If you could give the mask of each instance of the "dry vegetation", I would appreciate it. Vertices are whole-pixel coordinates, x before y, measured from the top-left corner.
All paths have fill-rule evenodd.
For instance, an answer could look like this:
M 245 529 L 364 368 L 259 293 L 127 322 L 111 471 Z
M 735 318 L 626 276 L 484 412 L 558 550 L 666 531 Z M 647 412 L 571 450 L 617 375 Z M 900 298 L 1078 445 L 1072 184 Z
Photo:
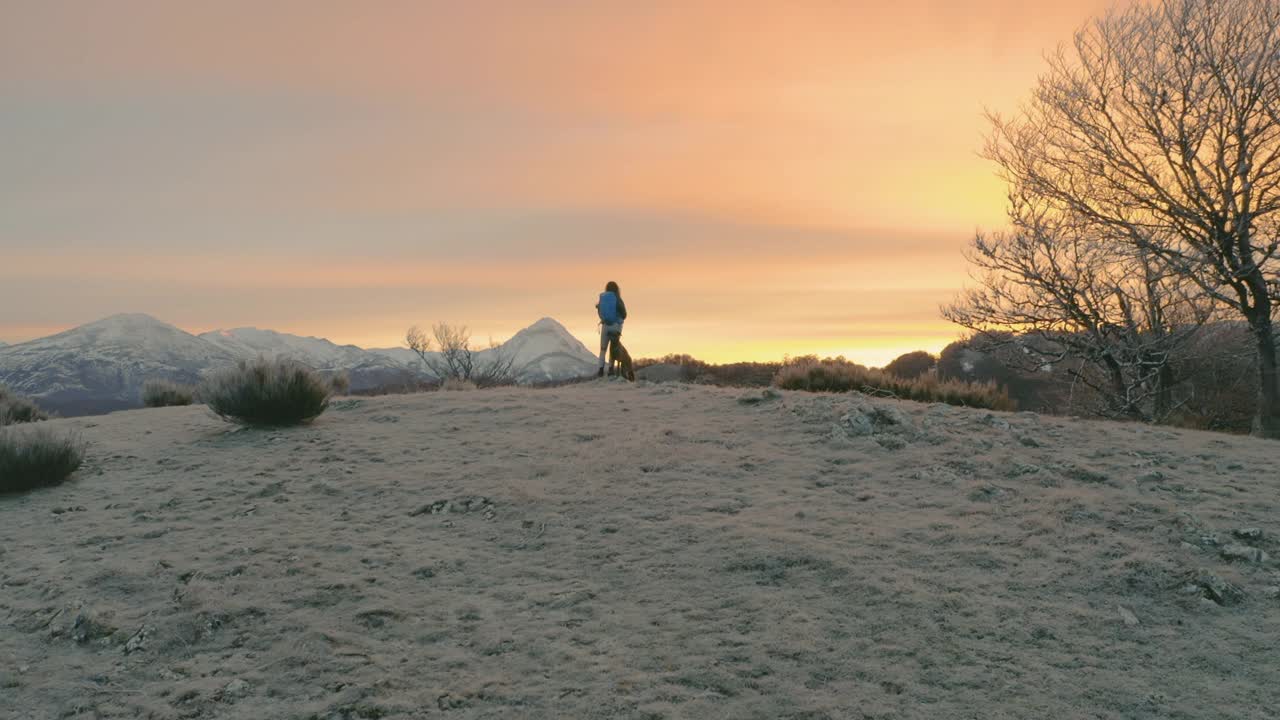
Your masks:
M 0 428 L 0 493 L 14 493 L 59 484 L 66 480 L 82 463 L 84 452 L 83 444 L 75 435 L 43 427 L 33 428 Z
M 328 406 L 333 384 L 305 365 L 284 358 L 259 358 L 252 361 L 241 361 L 235 365 L 212 374 L 200 388 L 199 395 L 214 413 L 227 421 L 256 426 L 282 426 L 306 423 L 321 415 Z
M 190 386 L 160 379 L 151 379 L 144 383 L 142 391 L 143 406 L 150 407 L 186 406 L 195 403 L 195 388 Z
M 334 395 L 340 396 L 349 394 L 351 385 L 349 373 L 345 371 L 333 373 L 328 378 Z
M 872 369 L 847 361 L 808 359 L 786 365 L 776 374 L 775 383 L 779 388 L 817 392 L 856 392 L 927 403 L 937 402 L 952 405 L 1010 411 L 1016 407 L 1006 390 L 991 382 L 972 382 L 957 380 L 941 380 L 929 373 L 913 378 L 904 378 L 882 370 Z
M 452 381 L 466 383 L 482 388 L 512 385 L 516 383 L 515 368 L 516 355 L 501 344 L 490 340 L 488 348 L 481 352 L 471 346 L 472 339 L 469 329 L 465 326 L 441 322 L 434 324 L 430 335 L 415 326 L 410 328 L 406 335 L 406 345 L 417 354 L 426 369 L 443 384 Z
M 343 399 L 311 426 L 234 433 L 199 407 L 56 421 L 58 427 L 79 427 L 93 444 L 92 480 L 0 501 L 0 717 L 335 720 L 440 718 L 781 719 L 1085 718 L 1139 720 L 1275 717 L 1280 618 L 1280 520 L 1273 446 L 1259 439 L 840 395 L 666 384 L 589 383 L 550 391 L 503 388 L 482 392 Z
M 670 354 L 660 358 L 635 360 L 634 366 L 637 371 L 656 366 L 670 366 L 676 370 L 676 380 L 701 384 L 734 387 L 768 386 L 783 364 L 779 362 L 746 362 L 719 364 L 705 362 L 686 354 Z
M 1235 433 L 1249 433 L 1258 399 L 1256 357 L 1248 331 L 1240 322 L 1206 324 L 1169 356 L 1165 365 L 1170 404 L 1158 423 L 1174 426 Z M 1109 393 L 1095 389 L 1096 383 L 1080 382 L 1080 376 L 1094 372 L 1088 363 L 1077 359 L 1041 364 L 1031 362 L 1022 348 L 1037 339 L 1009 334 L 980 334 L 954 343 L 942 351 L 935 374 L 945 379 L 995 383 L 1005 388 L 1020 409 L 1066 415 L 1105 418 L 1117 416 Z
M 0 385 L 0 427 L 16 424 L 42 421 L 48 419 L 48 415 L 41 410 L 36 403 L 27 398 L 15 394 L 4 385 Z
M 977 283 L 943 311 L 947 318 L 975 332 L 1032 338 L 1018 349 L 1039 364 L 1063 365 L 1076 386 L 1087 387 L 1109 415 L 1159 423 L 1178 416 L 1184 407 L 1173 361 L 1208 322 L 1234 321 L 1246 325 L 1254 359 L 1253 434 L 1280 440 L 1280 344 L 1275 325 L 1280 309 L 1280 112 L 1280 4 L 1273 0 L 1162 0 L 1120 4 L 1080 29 L 1071 41 L 1050 54 L 1027 102 L 1009 116 L 991 116 L 992 131 L 984 151 L 1008 186 L 1008 230 L 975 237 L 969 253 Z

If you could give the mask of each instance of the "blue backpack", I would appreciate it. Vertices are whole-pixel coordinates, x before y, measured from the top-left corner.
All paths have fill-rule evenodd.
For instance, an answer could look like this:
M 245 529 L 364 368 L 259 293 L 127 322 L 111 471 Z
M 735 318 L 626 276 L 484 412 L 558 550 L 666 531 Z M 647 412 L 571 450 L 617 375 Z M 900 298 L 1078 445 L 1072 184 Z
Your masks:
M 601 321 L 607 325 L 614 325 L 619 323 L 620 319 L 618 315 L 618 299 L 616 294 L 612 292 L 605 292 L 600 295 L 598 306 L 598 314 Z

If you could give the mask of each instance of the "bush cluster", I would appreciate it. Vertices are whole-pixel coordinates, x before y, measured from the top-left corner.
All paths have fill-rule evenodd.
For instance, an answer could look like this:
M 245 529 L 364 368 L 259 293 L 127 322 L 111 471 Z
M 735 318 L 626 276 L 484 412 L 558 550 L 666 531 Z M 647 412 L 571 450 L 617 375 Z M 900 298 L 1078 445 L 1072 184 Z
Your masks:
M 284 358 L 259 358 L 255 360 L 242 360 L 235 365 L 213 373 L 200 388 L 199 395 L 214 413 L 227 421 L 256 426 L 280 426 L 301 424 L 313 420 L 325 411 L 333 391 L 332 383 L 307 366 Z
M 937 364 L 937 358 L 925 351 L 914 351 L 898 357 L 884 367 L 884 372 L 903 378 L 912 379 L 921 377 L 933 371 Z
M 195 388 L 166 380 L 153 379 L 145 382 L 143 386 L 142 397 L 144 405 L 151 408 L 162 407 L 191 405 L 195 400 Z
M 47 420 L 48 416 L 30 399 L 13 394 L 6 386 L 0 384 L 0 426 L 3 426 Z
M 638 359 L 633 363 L 636 370 L 658 365 L 671 365 L 679 368 L 681 381 L 720 386 L 749 387 L 765 387 L 771 384 L 773 378 L 782 366 L 780 362 L 743 362 L 718 365 L 699 360 L 687 354 L 670 354 L 660 358 Z
M 349 394 L 351 385 L 349 374 L 345 371 L 341 371 L 333 374 L 328 377 L 334 395 L 344 396 Z
M 11 493 L 60 484 L 68 478 L 83 462 L 84 444 L 74 435 L 43 428 L 31 429 L 6 428 L 0 430 L 0 493 Z
M 855 391 L 921 402 L 938 402 L 952 405 L 999 410 L 1014 410 L 1016 404 L 1010 399 L 1006 390 L 993 383 L 979 383 L 951 380 L 940 380 L 930 374 L 911 379 L 903 378 L 881 370 L 871 369 L 843 360 L 821 360 L 805 359 L 785 366 L 774 377 L 774 384 L 780 388 L 795 390 L 838 392 Z

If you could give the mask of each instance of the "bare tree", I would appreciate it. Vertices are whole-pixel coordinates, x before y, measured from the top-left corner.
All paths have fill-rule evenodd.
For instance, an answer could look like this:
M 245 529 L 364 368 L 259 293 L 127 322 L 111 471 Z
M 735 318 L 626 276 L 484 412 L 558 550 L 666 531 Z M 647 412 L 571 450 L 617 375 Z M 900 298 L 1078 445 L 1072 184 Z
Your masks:
M 479 387 L 514 384 L 516 378 L 514 370 L 515 354 L 499 344 L 491 342 L 485 351 L 476 351 L 470 347 L 471 337 L 467 327 L 440 322 L 433 325 L 431 337 L 414 325 L 406 334 L 406 343 L 419 357 L 430 372 L 442 380 L 453 379 L 473 382 Z M 438 350 L 431 350 L 433 340 Z
M 967 256 L 977 270 L 978 286 L 942 310 L 944 317 L 998 344 L 1013 344 L 1022 352 L 1010 354 L 1017 370 L 1033 372 L 1058 367 L 1073 382 L 1085 386 L 1104 402 L 1097 410 L 1103 414 L 1152 421 L 1165 421 L 1177 408 L 1173 358 L 1178 347 L 1187 343 L 1210 314 L 1209 303 L 1196 300 L 1189 280 L 1168 271 L 1145 250 L 1118 243 L 1097 226 L 1058 214 L 1040 212 L 1027 197 L 1011 196 L 1012 232 L 977 236 Z
M 1201 292 L 1249 323 L 1259 360 L 1255 434 L 1280 439 L 1280 379 L 1273 321 L 1280 298 L 1280 261 L 1277 257 L 1280 207 L 1280 3 L 1275 0 L 1160 0 L 1113 12 L 1078 32 L 1072 46 L 1054 55 L 1023 111 L 1011 118 L 992 117 L 994 132 L 986 150 L 1016 194 L 1033 197 L 1047 209 L 1103 229 L 1115 241 L 1143 251 L 1166 271 L 1193 282 Z

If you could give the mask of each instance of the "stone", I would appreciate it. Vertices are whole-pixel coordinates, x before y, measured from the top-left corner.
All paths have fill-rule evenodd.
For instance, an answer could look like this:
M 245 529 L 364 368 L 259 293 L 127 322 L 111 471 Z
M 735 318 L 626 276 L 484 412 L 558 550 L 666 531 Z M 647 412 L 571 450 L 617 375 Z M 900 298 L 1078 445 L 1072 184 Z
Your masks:
M 904 449 L 908 445 L 905 440 L 897 436 L 889 435 L 877 438 L 876 441 L 880 446 L 888 450 L 895 451 Z
M 1107 475 L 1084 467 L 1072 465 L 1065 468 L 1063 473 L 1069 478 L 1081 482 L 1097 484 L 1106 483 L 1109 479 Z
M 237 678 L 229 682 L 223 689 L 223 695 L 226 697 L 238 698 L 248 695 L 251 689 L 251 685 L 247 681 Z
M 768 388 L 760 392 L 749 392 L 742 395 L 738 398 L 738 403 L 744 405 L 758 405 L 763 403 L 776 401 L 782 399 L 782 394 L 773 388 Z
M 1263 596 L 1270 599 L 1280 599 L 1280 586 L 1267 586 L 1262 591 Z
M 1240 603 L 1246 598 L 1243 590 L 1210 571 L 1201 571 L 1193 577 L 1195 585 L 1202 589 L 1205 597 L 1218 605 L 1230 605 Z
M 899 407 L 887 405 L 888 406 L 877 406 L 873 407 L 871 412 L 872 422 L 877 425 L 910 428 L 913 424 L 909 417 Z
M 1131 627 L 1140 625 L 1140 620 L 1132 610 L 1118 605 L 1117 608 L 1120 618 L 1125 625 Z
M 997 429 L 1007 431 L 1011 429 L 1011 424 L 1006 420 L 991 413 L 987 413 L 982 419 L 983 423 Z
M 841 427 L 849 436 L 858 437 L 867 436 L 873 434 L 875 430 L 872 420 L 869 415 L 859 412 L 850 412 L 840 418 Z
M 1234 530 L 1232 534 L 1237 538 L 1245 540 L 1260 540 L 1263 535 L 1261 528 L 1251 527 L 1248 528 L 1241 528 Z
M 839 426 L 848 437 L 862 437 L 885 433 L 914 435 L 916 428 L 910 417 L 898 407 L 890 405 L 881 406 L 873 405 L 864 401 L 858 401 L 840 420 Z
M 472 496 L 448 500 L 441 500 L 421 506 L 409 512 L 409 516 L 413 517 L 430 514 L 468 513 L 473 512 L 484 512 L 487 520 L 492 518 L 488 514 L 494 511 L 492 500 L 486 497 Z
M 70 635 L 75 642 L 83 644 L 95 641 L 108 640 L 116 632 L 116 628 L 99 617 L 88 611 L 80 611 L 76 616 L 73 621 Z
M 1144 483 L 1151 482 L 1158 483 L 1165 480 L 1165 476 L 1162 472 L 1155 470 L 1140 475 L 1137 479 L 1137 483 Z
M 145 626 L 143 626 L 129 638 L 125 645 L 124 650 L 124 654 L 131 654 L 145 648 L 146 642 L 150 635 L 150 629 Z
M 1009 490 L 993 485 L 984 485 L 974 489 L 968 493 L 968 499 L 975 502 L 994 502 L 1004 498 L 1009 495 Z
M 1232 543 L 1225 546 L 1220 549 L 1220 554 L 1224 559 L 1231 560 L 1239 560 L 1256 563 L 1266 562 L 1269 558 L 1268 554 L 1260 549 L 1241 544 Z

